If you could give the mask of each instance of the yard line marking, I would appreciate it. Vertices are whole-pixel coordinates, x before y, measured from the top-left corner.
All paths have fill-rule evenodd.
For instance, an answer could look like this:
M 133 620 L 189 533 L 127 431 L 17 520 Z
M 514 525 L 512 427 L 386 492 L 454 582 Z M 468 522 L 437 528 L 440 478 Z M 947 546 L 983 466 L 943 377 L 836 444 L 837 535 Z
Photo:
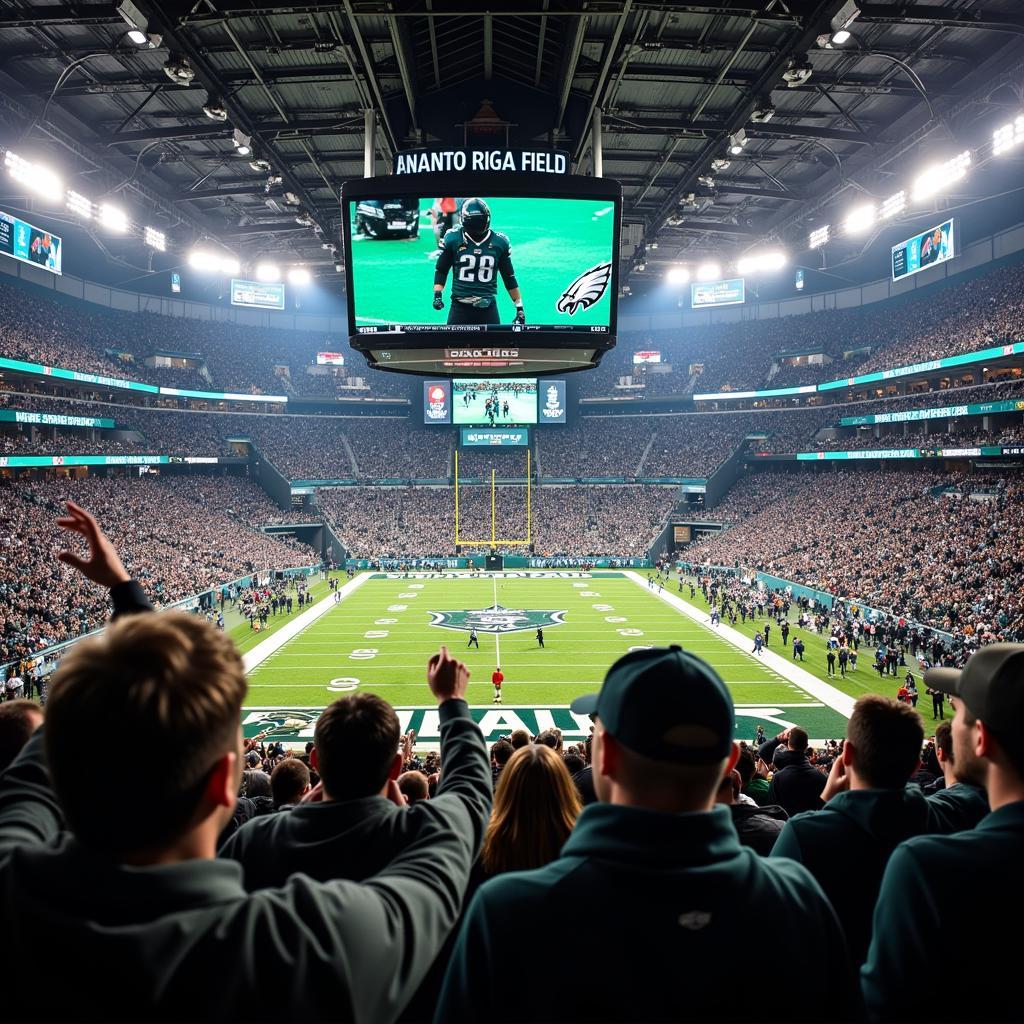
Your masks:
M 246 673 L 250 673 L 300 633 L 330 611 L 335 605 L 334 594 L 329 592 L 325 597 L 244 654 L 243 662 Z M 359 588 L 371 577 L 365 573 L 356 576 L 337 591 L 343 600 Z

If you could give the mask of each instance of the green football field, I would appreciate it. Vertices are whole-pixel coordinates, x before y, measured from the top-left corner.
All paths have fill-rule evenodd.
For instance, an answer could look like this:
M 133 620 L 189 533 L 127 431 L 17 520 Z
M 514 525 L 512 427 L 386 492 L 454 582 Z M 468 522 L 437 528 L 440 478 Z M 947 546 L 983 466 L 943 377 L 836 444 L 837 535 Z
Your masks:
M 556 304 L 563 291 L 582 273 L 613 258 L 613 209 L 609 203 L 587 200 L 485 198 L 491 208 L 491 229 L 508 235 L 512 248 L 512 260 L 528 321 L 537 324 L 608 325 L 611 298 L 610 289 L 593 305 L 570 316 L 557 311 Z M 417 239 L 372 240 L 352 232 L 352 268 L 357 324 L 446 324 L 451 297 L 451 273 L 444 289 L 445 308 L 439 312 L 432 308 L 434 268 L 437 250 L 429 212 L 433 199 L 421 200 L 420 232 Z M 500 280 L 496 292 L 501 323 L 512 323 L 515 308 Z
M 287 743 L 309 739 L 319 710 L 341 694 L 362 691 L 379 693 L 398 709 L 403 728 L 416 728 L 424 748 L 438 741 L 436 710 L 424 680 L 426 659 L 444 642 L 472 669 L 468 698 L 489 742 L 521 726 L 534 733 L 551 726 L 561 728 L 568 742 L 586 736 L 590 722 L 572 715 L 567 706 L 575 696 L 598 689 L 609 664 L 633 647 L 678 643 L 712 663 L 728 683 L 737 707 L 737 737 L 751 739 L 759 722 L 770 736 L 791 724 L 802 724 L 815 739 L 844 735 L 845 715 L 764 663 L 722 638 L 703 620 L 696 622 L 620 572 L 587 573 L 411 575 L 408 579 L 374 573 L 321 616 L 252 669 L 244 723 L 247 736 L 267 727 Z M 505 675 L 502 707 L 494 706 L 490 676 L 498 662 Z M 266 640 L 242 634 L 242 650 L 257 653 Z M 469 625 L 477 624 L 480 648 L 467 648 Z M 538 624 L 544 627 L 545 649 L 539 647 L 535 635 Z M 322 583 L 313 594 L 327 594 Z

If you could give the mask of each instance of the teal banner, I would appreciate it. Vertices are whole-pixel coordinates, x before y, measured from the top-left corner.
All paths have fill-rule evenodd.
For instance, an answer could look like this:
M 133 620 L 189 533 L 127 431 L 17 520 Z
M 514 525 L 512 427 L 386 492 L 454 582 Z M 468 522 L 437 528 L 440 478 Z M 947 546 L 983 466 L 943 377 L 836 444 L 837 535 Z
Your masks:
M 42 413 L 19 410 L 0 409 L 0 422 L 12 422 L 33 425 L 82 427 L 107 429 L 115 427 L 115 420 L 107 418 L 69 415 L 64 414 Z
M 98 375 L 0 357 L 0 369 L 58 378 L 108 387 L 142 391 L 155 394 L 162 390 L 155 386 L 119 378 Z
M 926 420 L 936 418 L 946 418 L 982 415 L 1004 412 L 1024 412 L 1024 400 L 1007 400 L 997 402 L 959 405 L 852 417 L 841 417 L 840 424 L 844 426 L 853 426 Z
M 33 468 L 54 467 L 159 465 L 170 463 L 170 457 L 166 455 L 86 455 L 82 456 L 66 455 L 55 456 L 0 456 L 0 468 Z

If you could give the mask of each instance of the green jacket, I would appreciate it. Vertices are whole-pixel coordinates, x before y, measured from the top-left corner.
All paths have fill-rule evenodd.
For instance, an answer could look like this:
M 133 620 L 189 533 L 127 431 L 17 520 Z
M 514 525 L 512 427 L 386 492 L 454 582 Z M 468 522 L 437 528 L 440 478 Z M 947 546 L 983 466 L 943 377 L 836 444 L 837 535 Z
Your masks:
M 240 864 L 221 860 L 194 860 L 166 866 L 135 868 L 112 862 L 78 843 L 63 827 L 61 811 L 49 785 L 40 731 L 0 779 L 0 914 L 7 946 L 34 953 L 18 957 L 17 983 L 4 986 L 3 1014 L 6 1019 L 61 1020 L 276 1020 L 326 1019 L 374 1024 L 394 1020 L 409 1001 L 456 920 L 490 807 L 490 785 L 462 789 L 443 809 L 383 870 L 362 884 L 346 881 L 317 882 L 296 874 L 283 887 L 247 894 Z M 439 708 L 443 731 L 475 734 L 481 778 L 485 777 L 486 748 L 463 700 L 449 700 Z M 117 799 L 116 784 L 96 798 Z
M 884 875 L 874 918 L 873 938 L 860 979 L 870 1018 L 889 1021 L 1019 1021 L 1024 1014 L 1020 983 L 1020 943 L 1017 929 L 1024 918 L 1024 888 L 1018 883 L 1024 846 L 1024 800 L 991 812 L 972 830 L 945 837 L 922 836 L 905 841 L 894 851 Z
M 786 1004 L 786 1018 L 847 1019 L 858 1002 L 839 922 L 817 883 L 800 864 L 765 859 L 740 844 L 727 806 L 707 812 L 675 815 L 600 803 L 585 807 L 558 860 L 539 870 L 501 875 L 483 885 L 470 904 L 451 959 L 435 1018 L 437 1024 L 468 1021 L 656 1021 L 679 1020 L 750 1021 L 751 991 L 737 980 L 736 952 L 758 922 L 770 922 L 772 948 L 785 952 L 772 960 L 772 982 L 779 992 L 800 993 Z M 572 920 L 589 922 L 582 933 L 569 935 L 561 925 Z
M 958 784 L 929 798 L 915 784 L 902 789 L 853 790 L 835 795 L 820 811 L 805 812 L 788 819 L 771 852 L 773 858 L 789 858 L 803 864 L 820 883 L 843 925 L 853 962 L 858 965 L 864 962 L 871 936 L 872 915 L 885 868 L 891 854 L 899 843 L 915 835 L 947 833 L 973 827 L 989 810 L 983 790 Z

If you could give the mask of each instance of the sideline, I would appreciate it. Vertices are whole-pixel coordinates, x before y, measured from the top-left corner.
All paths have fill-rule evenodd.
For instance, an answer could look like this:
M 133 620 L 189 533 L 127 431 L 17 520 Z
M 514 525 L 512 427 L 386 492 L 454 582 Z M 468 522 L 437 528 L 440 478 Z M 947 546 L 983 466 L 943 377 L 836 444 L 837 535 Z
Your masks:
M 305 629 L 330 611 L 336 605 L 334 592 L 328 591 L 327 595 L 266 639 L 256 645 L 243 655 L 243 663 L 247 675 Z M 370 573 L 361 573 L 338 589 L 343 601 L 370 578 Z
M 755 663 L 762 663 L 787 680 L 795 684 L 817 700 L 848 719 L 852 716 L 855 698 L 826 683 L 787 659 L 767 649 L 760 660 L 749 654 L 752 641 L 742 633 L 723 623 L 718 629 L 712 629 L 706 615 L 684 600 L 666 590 L 660 593 L 649 589 L 644 578 L 634 571 L 626 570 L 623 575 L 632 580 L 635 584 L 681 612 L 713 634 L 721 637 L 739 649 Z

